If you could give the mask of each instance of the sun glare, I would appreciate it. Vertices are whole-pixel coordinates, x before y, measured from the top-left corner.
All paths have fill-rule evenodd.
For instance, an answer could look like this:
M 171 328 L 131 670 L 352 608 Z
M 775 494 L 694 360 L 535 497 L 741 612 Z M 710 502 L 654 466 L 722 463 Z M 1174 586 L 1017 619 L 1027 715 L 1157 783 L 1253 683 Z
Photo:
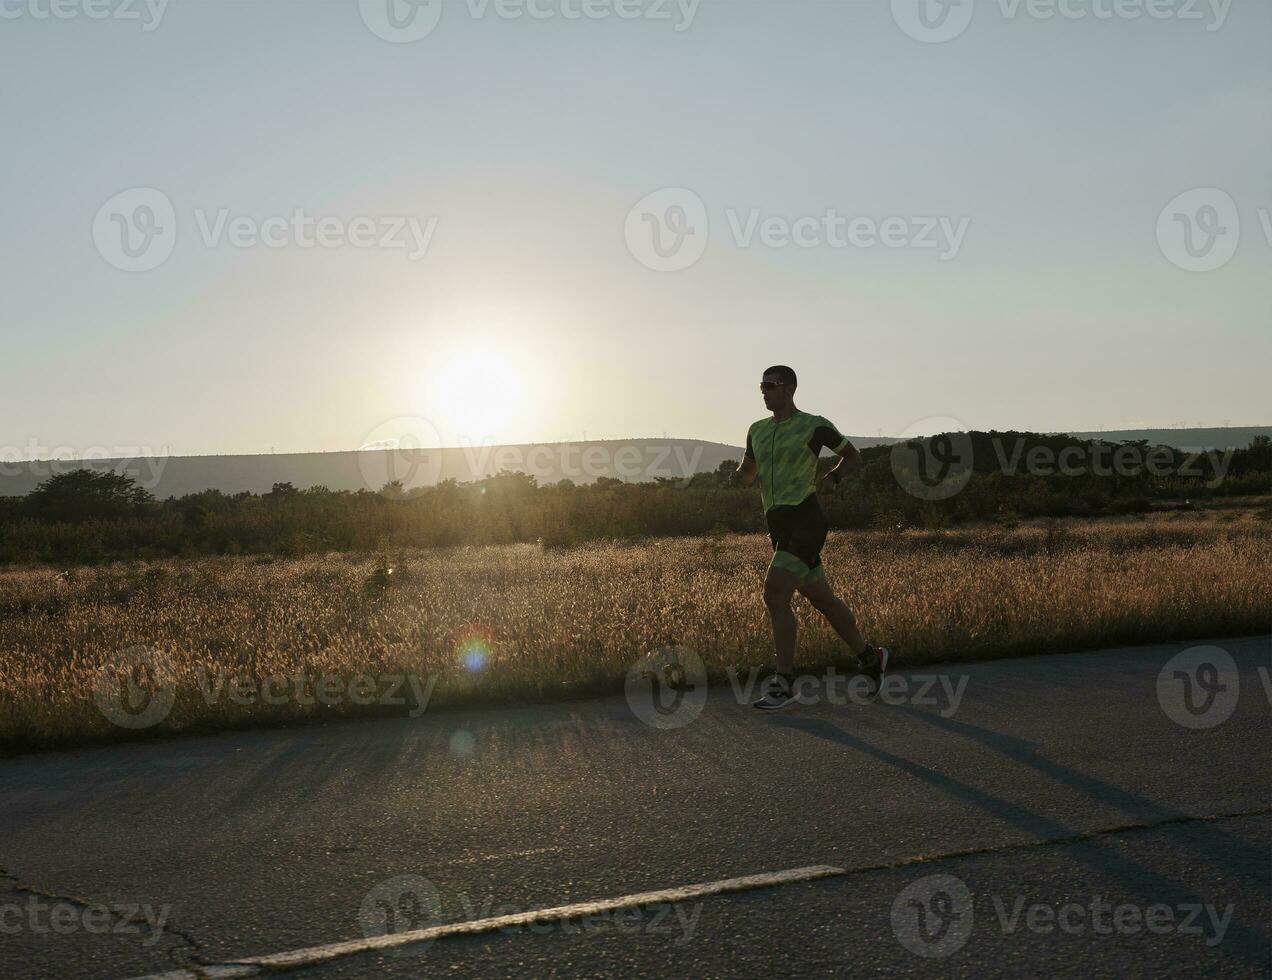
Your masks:
M 473 346 L 447 352 L 432 364 L 426 384 L 429 400 L 450 436 L 460 444 L 476 444 L 487 440 L 507 438 L 510 428 L 521 424 L 526 406 L 524 368 L 518 366 L 506 355 L 490 347 Z

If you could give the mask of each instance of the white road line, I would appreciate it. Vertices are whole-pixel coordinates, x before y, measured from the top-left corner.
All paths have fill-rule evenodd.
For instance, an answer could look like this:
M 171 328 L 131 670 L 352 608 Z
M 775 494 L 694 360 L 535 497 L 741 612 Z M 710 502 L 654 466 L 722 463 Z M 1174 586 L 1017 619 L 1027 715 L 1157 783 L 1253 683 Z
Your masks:
M 562 847 L 545 847 L 520 851 L 489 854 L 443 862 L 440 867 L 448 867 L 484 863 L 494 861 L 528 857 L 561 852 L 566 849 Z
M 211 966 L 201 968 L 199 972 L 180 970 L 162 974 L 150 975 L 137 980 L 231 980 L 237 978 L 256 976 L 262 972 L 260 968 L 252 966 Z
M 847 874 L 846 868 L 817 865 L 776 872 L 753 875 L 682 887 L 632 894 L 624 896 L 436 926 L 400 933 L 330 944 L 260 957 L 249 957 L 195 971 L 178 971 L 139 977 L 134 980 L 227 980 L 258 975 L 264 972 L 296 969 L 320 964 L 351 955 L 388 949 L 455 936 L 492 932 L 506 928 L 575 918 L 648 905 L 677 903 L 716 895 L 791 884 Z

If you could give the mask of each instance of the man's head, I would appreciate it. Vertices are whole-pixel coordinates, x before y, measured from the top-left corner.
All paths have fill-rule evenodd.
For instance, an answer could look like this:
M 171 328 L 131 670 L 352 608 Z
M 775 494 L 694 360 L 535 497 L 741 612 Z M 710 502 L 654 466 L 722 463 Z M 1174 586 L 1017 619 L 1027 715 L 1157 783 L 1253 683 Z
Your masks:
M 782 365 L 769 367 L 764 371 L 760 385 L 765 405 L 768 410 L 776 412 L 792 404 L 797 382 L 796 374 L 792 368 Z

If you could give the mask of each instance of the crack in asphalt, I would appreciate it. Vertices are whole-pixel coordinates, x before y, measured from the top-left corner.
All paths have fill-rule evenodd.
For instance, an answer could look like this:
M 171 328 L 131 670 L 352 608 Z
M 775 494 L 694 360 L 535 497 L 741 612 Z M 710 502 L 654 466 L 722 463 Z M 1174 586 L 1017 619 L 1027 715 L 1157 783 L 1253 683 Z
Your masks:
M 144 914 L 137 912 L 127 915 L 123 914 L 118 906 L 96 901 L 78 896 L 48 891 L 23 881 L 4 868 L 0 868 L 0 879 L 14 891 L 22 894 L 75 906 L 83 910 L 109 915 L 116 924 L 124 925 L 155 926 Z M 158 928 L 159 934 L 176 940 L 177 944 L 166 951 L 167 957 L 174 966 L 193 971 L 199 976 L 203 975 L 203 968 L 209 966 L 201 961 L 201 945 L 191 932 L 173 924 L 170 918 L 166 918 Z
M 1257 808 L 1213 815 L 1196 815 L 1182 814 L 1155 821 L 1135 821 L 1082 833 L 1005 845 L 977 847 L 956 850 L 933 855 L 920 855 L 891 862 L 845 869 L 845 874 L 855 874 L 864 872 L 902 868 L 984 854 L 1000 854 L 1040 847 L 1078 843 L 1106 836 L 1132 833 L 1174 825 L 1192 823 L 1210 823 L 1230 819 L 1272 814 L 1272 803 Z
M 1000 846 L 973 847 L 929 855 L 917 855 L 892 861 L 847 868 L 825 868 L 828 872 L 813 878 L 757 885 L 754 889 L 730 889 L 719 894 L 728 894 L 743 890 L 759 890 L 782 887 L 791 883 L 809 883 L 873 872 L 909 868 L 980 855 L 997 855 L 1059 845 L 1076 844 L 1105 837 L 1131 834 L 1176 825 L 1213 822 L 1272 814 L 1272 803 L 1260 807 L 1213 815 L 1178 815 L 1155 821 L 1134 821 L 1082 833 Z M 222 961 L 214 964 L 184 965 L 186 978 L 220 977 L 238 977 L 291 972 L 365 952 L 379 950 L 352 948 L 358 946 L 356 942 L 349 944 L 332 944 L 263 957 L 247 957 Z M 456 932 L 440 935 L 437 939 L 497 930 L 500 918 L 455 924 Z M 559 916 L 545 915 L 540 921 L 567 921 L 571 916 L 563 911 Z M 296 957 L 311 952 L 310 957 L 289 962 L 279 962 L 284 957 Z M 539 912 L 548 913 L 558 911 L 549 909 Z M 491 929 L 484 929 L 488 920 Z

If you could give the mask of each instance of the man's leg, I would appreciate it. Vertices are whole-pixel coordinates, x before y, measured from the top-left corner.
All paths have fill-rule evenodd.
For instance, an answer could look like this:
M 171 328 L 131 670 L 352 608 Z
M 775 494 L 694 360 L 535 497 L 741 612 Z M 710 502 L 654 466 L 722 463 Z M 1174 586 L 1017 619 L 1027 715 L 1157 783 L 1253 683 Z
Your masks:
M 851 608 L 842 600 L 836 596 L 823 572 L 820 576 L 807 577 L 797 588 L 822 615 L 836 632 L 850 647 L 855 655 L 859 656 L 867 649 L 868 644 L 860 630 Z
M 775 555 L 775 561 L 769 567 L 764 586 L 764 600 L 768 610 L 772 627 L 776 654 L 777 672 L 788 677 L 793 673 L 797 627 L 796 618 L 791 606 L 791 599 L 799 583 L 798 573 L 781 565 Z
M 846 603 L 836 597 L 827 580 L 823 569 L 818 565 L 811 576 L 806 576 L 800 583 L 799 590 L 827 620 L 841 637 L 847 642 L 859 660 L 862 673 L 872 684 L 872 694 L 878 694 L 881 688 L 883 674 L 891 656 L 887 647 L 875 647 L 865 640 L 858 626 L 854 615 Z

